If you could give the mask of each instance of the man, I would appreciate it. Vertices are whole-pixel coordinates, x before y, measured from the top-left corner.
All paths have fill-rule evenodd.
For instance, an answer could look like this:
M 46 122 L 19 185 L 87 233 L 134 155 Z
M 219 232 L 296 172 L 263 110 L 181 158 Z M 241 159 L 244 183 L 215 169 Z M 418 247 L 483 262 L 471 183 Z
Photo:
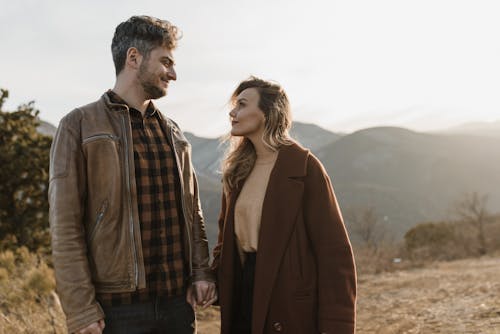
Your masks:
M 176 79 L 173 53 L 179 37 L 177 28 L 167 21 L 145 16 L 135 16 L 117 26 L 111 47 L 117 76 L 115 86 L 97 101 L 72 111 L 61 120 L 51 150 L 49 197 L 53 255 L 58 293 L 67 318 L 69 333 L 101 333 L 106 326 L 105 333 L 191 333 L 195 331 L 193 305 L 210 305 L 217 298 L 209 263 L 208 247 L 198 193 L 197 181 L 192 167 L 190 146 L 176 124 L 161 114 L 151 101 L 165 95 L 170 81 Z

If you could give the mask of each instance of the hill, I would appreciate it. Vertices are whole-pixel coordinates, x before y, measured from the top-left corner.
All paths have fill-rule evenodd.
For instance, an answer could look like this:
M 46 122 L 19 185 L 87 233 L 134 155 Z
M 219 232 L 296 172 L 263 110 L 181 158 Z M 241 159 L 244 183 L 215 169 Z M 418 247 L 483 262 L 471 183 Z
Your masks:
M 38 132 L 42 134 L 50 136 L 54 136 L 56 132 L 57 129 L 58 128 L 53 125 L 52 124 L 45 121 L 40 121 L 40 125 L 38 127 Z
M 295 139 L 305 147 L 309 148 L 311 151 L 316 152 L 320 150 L 324 147 L 334 142 L 343 136 L 340 134 L 331 132 L 318 126 L 314 124 L 310 124 L 298 122 L 294 122 L 292 128 L 290 132 L 291 136 Z
M 374 207 L 381 218 L 385 220 L 391 230 L 399 237 L 412 226 L 419 222 L 449 218 L 450 213 L 450 205 L 465 193 L 474 191 L 489 195 L 490 209 L 495 212 L 500 211 L 500 191 L 497 186 L 500 182 L 500 156 L 493 153 L 500 147 L 500 138 L 459 135 L 439 135 L 420 133 L 400 128 L 382 127 L 362 130 L 343 137 L 319 152 L 320 157 L 333 180 L 342 209 Z
M 496 137 L 500 136 L 500 120 L 493 122 L 473 122 L 467 123 L 447 129 L 442 132 L 452 134 L 466 134 L 480 136 L 492 136 Z
M 464 134 L 480 136 L 487 136 L 500 137 L 500 120 L 493 122 L 473 122 L 467 123 L 441 131 L 442 132 L 448 134 Z

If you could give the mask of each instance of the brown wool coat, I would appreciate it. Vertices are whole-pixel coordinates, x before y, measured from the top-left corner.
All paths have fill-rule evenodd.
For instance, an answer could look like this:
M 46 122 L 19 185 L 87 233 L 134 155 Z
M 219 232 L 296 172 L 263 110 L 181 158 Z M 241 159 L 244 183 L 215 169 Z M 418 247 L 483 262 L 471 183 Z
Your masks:
M 356 276 L 352 251 L 330 180 L 319 160 L 299 145 L 295 144 L 280 148 L 276 163 L 271 173 L 263 205 L 255 275 L 252 333 L 257 334 L 278 332 L 304 334 L 324 332 L 331 333 L 355 333 L 355 321 Z M 219 220 L 219 239 L 214 251 L 213 269 L 218 273 L 219 303 L 221 307 L 221 334 L 230 334 L 230 326 L 233 308 L 234 273 L 238 263 L 234 261 L 238 255 L 235 244 L 234 223 L 234 207 L 241 187 L 223 196 L 221 214 Z

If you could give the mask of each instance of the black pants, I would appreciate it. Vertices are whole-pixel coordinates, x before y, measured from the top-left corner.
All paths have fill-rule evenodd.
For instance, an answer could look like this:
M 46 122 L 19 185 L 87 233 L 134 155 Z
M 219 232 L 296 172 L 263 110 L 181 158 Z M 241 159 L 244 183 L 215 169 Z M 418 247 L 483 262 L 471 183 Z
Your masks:
M 157 333 L 194 334 L 195 318 L 193 309 L 186 301 L 185 296 L 171 298 L 156 298 L 153 302 L 107 307 L 104 308 L 105 316 L 105 334 L 149 334 Z
M 256 259 L 256 252 L 251 253 L 245 253 L 245 262 L 241 271 L 241 273 L 236 273 L 234 301 L 235 309 L 234 309 L 231 333 L 234 334 L 250 334 L 251 332 L 252 313 L 255 269 Z

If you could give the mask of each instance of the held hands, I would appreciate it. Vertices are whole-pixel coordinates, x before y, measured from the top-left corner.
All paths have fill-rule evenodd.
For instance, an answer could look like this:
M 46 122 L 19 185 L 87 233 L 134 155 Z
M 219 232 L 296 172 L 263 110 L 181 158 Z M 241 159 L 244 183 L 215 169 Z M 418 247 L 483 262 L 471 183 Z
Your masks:
M 194 308 L 198 305 L 200 305 L 205 308 L 213 304 L 218 298 L 215 283 L 206 281 L 196 281 L 192 285 L 188 287 L 187 294 L 186 298 L 188 303 Z
M 105 328 L 105 324 L 104 319 L 102 319 L 97 322 L 95 322 L 82 329 L 81 329 L 74 333 L 76 334 L 101 334 L 104 328 Z

